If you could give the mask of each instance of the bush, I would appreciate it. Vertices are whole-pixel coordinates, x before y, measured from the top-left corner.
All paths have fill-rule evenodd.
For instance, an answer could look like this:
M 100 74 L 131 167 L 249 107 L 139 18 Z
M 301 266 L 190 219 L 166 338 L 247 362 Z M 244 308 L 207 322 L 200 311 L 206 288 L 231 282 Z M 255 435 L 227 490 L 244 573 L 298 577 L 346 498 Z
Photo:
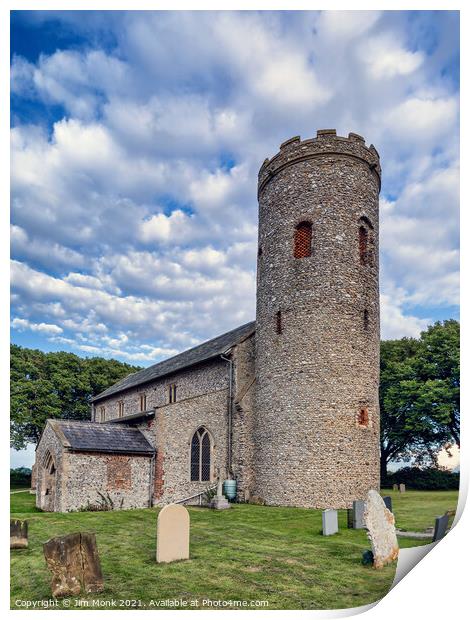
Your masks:
M 405 483 L 407 489 L 422 490 L 459 490 L 459 474 L 447 470 L 431 467 L 422 469 L 417 467 L 405 467 L 394 472 L 387 472 L 387 476 L 386 480 L 382 480 L 382 486 L 386 488 L 391 487 L 395 484 Z
M 23 467 L 14 469 L 10 469 L 10 486 L 20 486 L 31 487 L 31 469 Z

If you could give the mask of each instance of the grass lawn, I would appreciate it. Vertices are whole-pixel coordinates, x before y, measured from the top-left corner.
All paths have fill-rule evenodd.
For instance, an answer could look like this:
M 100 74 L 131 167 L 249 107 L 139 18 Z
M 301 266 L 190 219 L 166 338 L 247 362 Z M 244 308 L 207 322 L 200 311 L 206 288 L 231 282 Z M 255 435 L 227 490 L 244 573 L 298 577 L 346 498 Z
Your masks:
M 189 561 L 160 565 L 155 563 L 156 509 L 90 513 L 43 513 L 35 510 L 34 496 L 27 492 L 10 495 L 12 517 L 29 519 L 29 549 L 12 551 L 11 570 L 11 607 L 17 609 L 16 600 L 40 600 L 50 598 L 50 576 L 42 552 L 42 544 L 51 537 L 78 531 L 96 532 L 105 582 L 105 591 L 99 595 L 85 595 L 80 600 L 99 601 L 134 599 L 142 603 L 141 608 L 153 608 L 150 600 L 179 599 L 187 601 L 198 599 L 200 608 L 205 608 L 203 600 L 269 601 L 262 609 L 328 609 L 360 606 L 378 600 L 387 593 L 395 575 L 395 564 L 378 571 L 361 564 L 362 551 L 370 547 L 365 531 L 346 529 L 346 511 L 339 511 L 340 533 L 331 537 L 321 536 L 321 511 L 291 508 L 268 507 L 240 504 L 227 511 L 217 512 L 202 508 L 189 508 L 191 519 L 191 545 Z M 418 495 L 410 491 L 400 497 L 390 493 L 400 526 L 409 529 L 424 529 L 433 522 L 434 516 L 455 507 L 457 493 L 432 500 L 434 493 L 422 493 L 422 506 Z M 400 538 L 400 545 L 409 547 L 423 542 Z M 424 503 L 429 518 L 421 515 Z M 70 610 L 78 606 L 72 598 Z
M 457 506 L 458 496 L 458 491 L 418 491 L 408 490 L 402 494 L 397 491 L 393 491 L 390 489 L 382 489 L 381 496 L 390 496 L 392 499 L 392 506 L 395 517 L 395 524 L 397 528 L 406 531 L 413 531 L 420 532 L 434 526 L 435 518 L 442 515 L 449 510 L 455 510 Z M 449 518 L 449 525 L 453 520 L 453 518 Z M 419 544 L 423 544 L 422 540 Z

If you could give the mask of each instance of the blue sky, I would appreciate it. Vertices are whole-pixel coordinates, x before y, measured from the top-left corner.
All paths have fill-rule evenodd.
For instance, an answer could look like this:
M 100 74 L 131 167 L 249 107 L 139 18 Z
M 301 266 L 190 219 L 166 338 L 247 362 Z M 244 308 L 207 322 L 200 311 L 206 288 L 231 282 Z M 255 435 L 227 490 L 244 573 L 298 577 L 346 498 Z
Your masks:
M 383 170 L 381 202 L 381 319 L 383 339 L 416 335 L 432 321 L 458 316 L 459 290 L 458 134 L 459 36 L 458 12 L 438 12 L 20 12 L 12 13 L 12 121 L 11 134 L 12 342 L 45 350 L 66 350 L 82 355 L 102 355 L 146 366 L 254 318 L 257 223 L 256 178 L 261 161 L 277 152 L 279 144 L 291 136 L 314 137 L 317 129 L 335 127 L 339 135 L 360 133 L 380 151 Z

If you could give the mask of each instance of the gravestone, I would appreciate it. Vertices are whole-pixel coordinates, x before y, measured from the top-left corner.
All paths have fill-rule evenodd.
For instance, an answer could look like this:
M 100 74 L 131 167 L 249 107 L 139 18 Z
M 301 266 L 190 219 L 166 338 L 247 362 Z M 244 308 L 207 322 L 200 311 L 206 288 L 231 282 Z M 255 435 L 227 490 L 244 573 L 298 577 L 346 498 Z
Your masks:
M 360 529 L 365 528 L 364 517 L 364 500 L 357 500 L 353 502 L 353 529 Z
M 217 490 L 217 494 L 212 498 L 210 506 L 214 509 L 219 510 L 223 510 L 231 508 L 230 504 L 226 498 L 223 493 L 222 482 L 222 478 L 219 471 L 219 473 Z
M 448 525 L 449 517 L 448 513 L 440 517 L 436 517 L 435 522 L 433 538 L 433 543 L 441 539 L 445 536 Z
M 406 487 L 405 484 L 401 483 L 399 486 L 399 491 L 400 493 L 404 493 L 406 491 Z
M 322 532 L 324 536 L 332 535 L 338 532 L 338 515 L 337 510 L 331 509 L 327 509 L 322 512 Z
M 347 526 L 349 529 L 353 528 L 354 519 L 353 518 L 353 509 L 351 508 L 352 509 L 347 509 Z
M 398 491 L 398 484 L 393 484 L 393 491 Z
M 157 541 L 156 560 L 158 563 L 169 562 L 180 560 L 189 559 L 190 518 L 187 509 L 183 506 L 176 504 L 169 504 L 162 508 L 158 515 L 157 524 Z
M 389 496 L 385 496 L 384 498 L 383 496 L 383 500 L 385 504 L 385 505 L 390 512 L 393 512 L 392 507 L 392 498 Z
M 43 546 L 44 554 L 48 568 L 52 573 L 51 589 L 53 597 L 73 596 L 82 593 L 95 593 L 103 591 L 104 585 L 99 556 L 96 542 L 95 533 L 79 533 L 49 539 Z
M 19 520 L 10 520 L 10 549 L 23 549 L 28 547 L 28 522 Z
M 374 558 L 374 568 L 381 568 L 385 565 L 397 559 L 399 550 L 395 528 L 395 522 L 394 515 L 387 508 L 382 498 L 376 490 L 370 490 L 367 495 L 364 514 L 365 524 L 368 531 L 368 537 L 371 542 L 372 551 Z

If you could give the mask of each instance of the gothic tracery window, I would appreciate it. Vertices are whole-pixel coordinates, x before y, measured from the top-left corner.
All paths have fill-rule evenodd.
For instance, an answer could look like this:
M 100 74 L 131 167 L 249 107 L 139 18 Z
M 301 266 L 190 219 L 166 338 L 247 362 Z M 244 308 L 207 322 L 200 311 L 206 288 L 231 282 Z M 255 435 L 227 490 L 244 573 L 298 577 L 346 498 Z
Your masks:
M 191 481 L 210 481 L 211 465 L 211 442 L 208 430 L 201 426 L 193 435 L 191 443 L 191 470 L 190 475 Z

